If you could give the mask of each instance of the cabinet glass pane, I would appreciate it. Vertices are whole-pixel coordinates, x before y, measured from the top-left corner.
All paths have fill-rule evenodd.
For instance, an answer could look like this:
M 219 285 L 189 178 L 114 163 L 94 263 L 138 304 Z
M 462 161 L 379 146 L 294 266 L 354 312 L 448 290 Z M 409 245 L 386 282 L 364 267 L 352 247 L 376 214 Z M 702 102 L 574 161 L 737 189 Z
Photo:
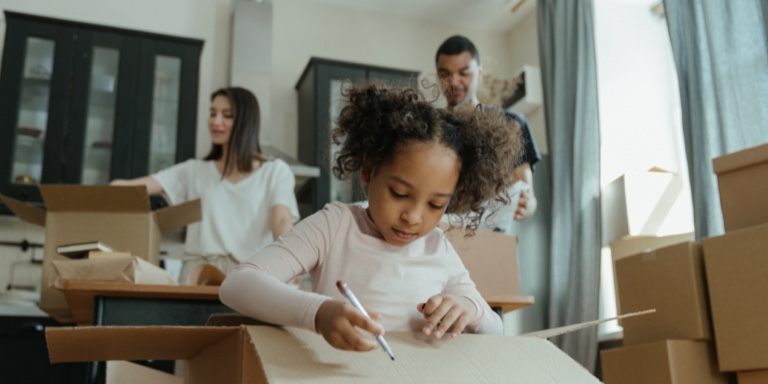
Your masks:
M 92 57 L 86 127 L 86 132 L 84 148 L 84 158 L 82 174 L 82 184 L 105 184 L 109 182 L 112 153 L 115 118 L 117 83 L 119 56 L 119 50 L 112 48 L 94 47 Z
M 181 65 L 181 58 L 158 55 L 155 59 L 155 80 L 153 93 L 152 114 L 152 127 L 149 166 L 149 172 L 153 173 L 173 165 L 175 161 L 176 145 L 176 137 L 178 126 L 177 122 L 178 118 Z
M 337 118 L 343 107 L 342 92 L 341 92 L 343 80 L 332 79 L 330 85 L 330 94 L 328 99 L 330 100 L 329 113 L 330 120 L 328 125 L 329 129 L 328 136 L 331 147 L 329 161 L 331 170 L 333 169 L 336 153 L 340 150 L 340 146 L 333 143 L 331 133 L 335 127 Z M 353 202 L 353 197 L 354 185 L 352 179 L 341 180 L 331 175 L 330 182 L 330 200 L 348 203 Z
M 27 38 L 18 117 L 18 128 L 16 138 L 12 176 L 12 182 L 19 184 L 36 184 L 40 182 L 42 171 L 44 141 L 47 124 L 50 89 L 50 79 L 53 69 L 54 41 L 40 38 L 31 37 Z

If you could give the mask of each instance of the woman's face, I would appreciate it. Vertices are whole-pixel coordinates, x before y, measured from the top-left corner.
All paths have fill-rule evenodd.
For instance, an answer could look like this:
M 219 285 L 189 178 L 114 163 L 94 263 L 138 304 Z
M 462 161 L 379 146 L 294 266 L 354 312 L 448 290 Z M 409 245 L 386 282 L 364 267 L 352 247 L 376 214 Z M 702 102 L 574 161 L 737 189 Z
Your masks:
M 410 144 L 398 151 L 391 162 L 378 166 L 374 169 L 361 172 L 361 182 L 368 187 L 369 213 L 374 223 L 389 244 L 403 246 L 408 244 L 432 231 L 438 223 L 450 201 L 458 180 L 460 169 L 460 161 L 455 152 L 441 144 L 433 143 Z
M 222 95 L 218 95 L 212 100 L 208 122 L 208 126 L 213 144 L 227 146 L 228 143 L 231 136 L 234 123 L 234 112 L 228 98 Z

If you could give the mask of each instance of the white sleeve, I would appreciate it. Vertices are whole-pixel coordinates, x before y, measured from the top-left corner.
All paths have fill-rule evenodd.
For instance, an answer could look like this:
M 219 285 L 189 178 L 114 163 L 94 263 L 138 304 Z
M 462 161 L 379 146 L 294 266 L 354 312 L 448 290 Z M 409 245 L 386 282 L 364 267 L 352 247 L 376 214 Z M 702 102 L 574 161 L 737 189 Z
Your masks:
M 331 298 L 319 294 L 301 291 L 285 283 L 294 277 L 313 270 L 327 257 L 331 244 L 331 223 L 337 222 L 338 207 L 326 208 L 302 220 L 286 234 L 251 258 L 237 266 L 225 279 L 220 290 L 220 298 L 223 303 L 244 315 L 263 321 L 279 325 L 297 326 L 315 331 L 315 316 L 320 305 Z
M 172 205 L 178 204 L 188 200 L 188 192 L 193 179 L 194 167 L 195 159 L 191 159 L 184 162 L 177 164 L 151 175 L 162 187 L 166 196 L 168 197 Z

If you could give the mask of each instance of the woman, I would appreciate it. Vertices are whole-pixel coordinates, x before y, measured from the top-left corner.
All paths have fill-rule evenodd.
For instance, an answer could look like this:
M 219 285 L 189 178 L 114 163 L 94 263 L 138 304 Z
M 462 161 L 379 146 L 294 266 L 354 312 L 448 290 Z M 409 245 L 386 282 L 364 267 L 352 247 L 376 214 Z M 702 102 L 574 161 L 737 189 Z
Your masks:
M 212 94 L 208 127 L 211 135 L 212 147 L 209 154 L 203 159 L 191 159 L 152 175 L 130 180 L 115 180 L 110 183 L 115 186 L 136 185 L 145 185 L 150 195 L 165 194 L 172 205 L 200 198 L 202 207 L 202 221 L 190 225 L 187 231 L 184 262 L 179 281 L 184 282 L 192 269 L 203 263 L 212 264 L 226 273 L 239 263 L 257 252 L 290 229 L 299 218 L 297 205 L 294 194 L 294 177 L 286 163 L 278 159 L 268 159 L 261 151 L 259 142 L 260 120 L 259 104 L 255 96 L 245 88 L 233 87 L 218 90 Z

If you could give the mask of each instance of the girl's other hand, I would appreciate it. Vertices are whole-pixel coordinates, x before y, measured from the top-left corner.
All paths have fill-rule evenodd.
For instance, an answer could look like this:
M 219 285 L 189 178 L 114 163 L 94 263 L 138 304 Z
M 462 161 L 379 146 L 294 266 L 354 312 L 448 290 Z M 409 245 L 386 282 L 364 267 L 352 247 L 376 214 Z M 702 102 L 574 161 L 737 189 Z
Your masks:
M 315 320 L 316 329 L 330 345 L 337 349 L 355 351 L 369 351 L 380 347 L 374 339 L 364 337 L 356 328 L 364 330 L 374 335 L 384 335 L 384 329 L 378 322 L 380 316 L 366 308 L 372 319 L 368 318 L 362 313 L 346 302 L 334 300 L 326 300 L 318 309 Z
M 476 315 L 476 309 L 474 304 L 468 299 L 462 296 L 446 295 L 435 295 L 425 302 L 417 305 L 417 309 L 424 315 L 426 322 L 423 328 L 422 333 L 426 336 L 432 335 L 436 338 L 440 338 L 450 330 L 451 337 L 456 338 Z

